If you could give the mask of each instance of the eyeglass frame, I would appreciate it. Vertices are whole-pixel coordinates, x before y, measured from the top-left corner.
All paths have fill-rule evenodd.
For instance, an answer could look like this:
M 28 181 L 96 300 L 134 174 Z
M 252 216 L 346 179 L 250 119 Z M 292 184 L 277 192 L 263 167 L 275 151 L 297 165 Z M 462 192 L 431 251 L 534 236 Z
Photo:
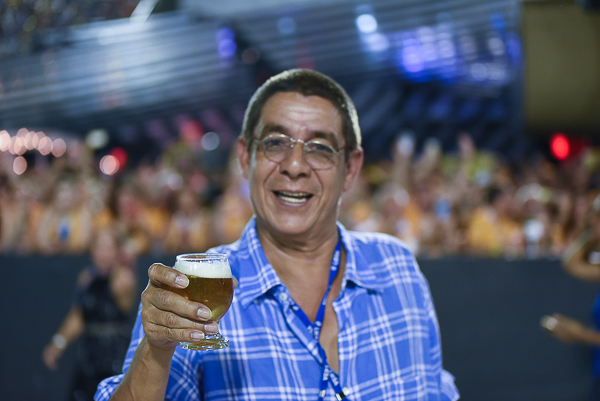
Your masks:
M 308 165 L 314 170 L 327 170 L 333 168 L 336 164 L 335 158 L 341 153 L 341 151 L 347 148 L 346 146 L 336 148 L 332 145 L 324 141 L 320 140 L 320 138 L 314 138 L 306 141 L 302 139 L 295 139 L 287 135 L 280 133 L 272 133 L 263 138 L 253 137 L 257 144 L 257 145 L 262 147 L 266 158 L 271 161 L 279 164 L 281 163 L 290 156 L 297 142 L 301 142 L 303 144 L 302 151 Z M 329 147 L 334 153 L 331 166 L 318 168 L 313 167 L 307 158 L 306 145 L 310 143 L 317 143 L 317 144 Z M 274 137 L 285 138 L 291 141 L 291 146 L 287 147 L 286 150 L 282 151 L 282 154 L 289 152 L 281 161 L 274 160 L 268 156 L 266 150 L 265 152 L 263 142 L 268 139 Z

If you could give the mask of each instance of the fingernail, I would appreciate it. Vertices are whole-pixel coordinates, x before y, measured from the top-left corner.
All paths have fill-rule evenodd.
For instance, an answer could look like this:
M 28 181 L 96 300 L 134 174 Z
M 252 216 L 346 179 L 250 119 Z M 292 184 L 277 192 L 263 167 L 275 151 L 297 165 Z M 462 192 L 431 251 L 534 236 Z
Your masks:
M 218 327 L 217 324 L 211 323 L 210 324 L 206 324 L 204 327 L 204 331 L 206 332 L 210 332 L 215 333 L 218 331 Z
M 178 285 L 182 287 L 187 287 L 187 286 L 189 282 L 187 277 L 183 275 L 178 275 L 175 280 Z
M 205 319 L 209 319 L 211 315 L 211 311 L 209 309 L 205 308 L 199 308 L 197 312 L 198 317 L 201 318 Z
M 194 331 L 193 333 L 192 331 L 191 338 L 194 340 L 202 340 L 204 337 L 204 333 L 203 333 L 199 331 Z

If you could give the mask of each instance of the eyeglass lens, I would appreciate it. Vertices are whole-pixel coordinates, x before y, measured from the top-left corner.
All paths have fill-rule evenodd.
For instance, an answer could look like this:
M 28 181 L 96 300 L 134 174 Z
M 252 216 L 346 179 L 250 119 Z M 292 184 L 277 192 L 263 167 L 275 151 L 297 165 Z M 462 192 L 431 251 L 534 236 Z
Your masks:
M 319 169 L 331 168 L 335 163 L 335 157 L 338 152 L 330 145 L 320 140 L 312 140 L 305 142 L 300 139 L 296 140 L 284 135 L 270 135 L 261 141 L 265 155 L 272 161 L 279 163 L 286 159 L 290 154 L 297 141 L 303 144 L 303 152 L 307 162 L 312 168 Z

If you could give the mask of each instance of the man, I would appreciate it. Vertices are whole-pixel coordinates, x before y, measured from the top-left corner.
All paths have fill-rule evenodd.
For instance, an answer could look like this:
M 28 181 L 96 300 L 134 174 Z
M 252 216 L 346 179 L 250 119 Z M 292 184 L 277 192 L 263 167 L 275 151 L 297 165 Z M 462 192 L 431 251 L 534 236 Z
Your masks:
M 107 400 L 114 392 L 113 400 L 313 400 L 317 399 L 386 400 L 454 400 L 459 398 L 451 375 L 443 370 L 438 325 L 428 286 L 409 250 L 398 240 L 382 234 L 351 233 L 336 222 L 341 195 L 350 188 L 364 162 L 355 107 L 343 89 L 327 76 L 308 70 L 290 70 L 273 77 L 259 88 L 249 103 L 236 152 L 245 177 L 249 180 L 254 214 L 237 243 L 213 249 L 228 254 L 234 277 L 239 281 L 231 308 L 219 323 L 221 332 L 230 342 L 230 347 L 216 351 L 187 351 L 177 347 L 178 341 L 195 341 L 216 331 L 216 323 L 204 320 L 211 314 L 204 306 L 184 299 L 167 290 L 167 286 L 186 287 L 187 278 L 170 268 L 156 263 L 149 268 L 150 283 L 144 293 L 123 375 L 105 380 L 99 387 L 96 400 Z

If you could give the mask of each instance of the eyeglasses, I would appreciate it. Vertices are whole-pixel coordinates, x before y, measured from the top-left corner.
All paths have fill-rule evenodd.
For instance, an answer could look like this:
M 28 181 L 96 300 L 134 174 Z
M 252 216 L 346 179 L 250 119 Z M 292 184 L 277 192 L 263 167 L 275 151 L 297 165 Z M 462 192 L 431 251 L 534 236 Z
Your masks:
M 301 139 L 294 139 L 282 134 L 272 134 L 258 141 L 261 146 L 266 157 L 273 162 L 277 163 L 281 163 L 290 156 L 297 142 L 301 142 L 303 146 L 303 151 L 306 161 L 311 168 L 315 170 L 324 170 L 332 168 L 335 164 L 337 156 L 343 148 L 335 148 L 326 142 L 320 139 L 312 139 L 306 142 Z
M 282 134 L 272 134 L 259 141 L 266 157 L 270 160 L 276 163 L 280 163 L 289 157 L 295 144 L 299 142 L 303 144 L 303 153 L 309 166 L 313 169 L 318 170 L 322 170 L 332 168 L 336 163 L 336 158 L 342 148 L 336 149 L 322 140 L 316 139 L 305 141 L 301 139 L 294 139 Z

